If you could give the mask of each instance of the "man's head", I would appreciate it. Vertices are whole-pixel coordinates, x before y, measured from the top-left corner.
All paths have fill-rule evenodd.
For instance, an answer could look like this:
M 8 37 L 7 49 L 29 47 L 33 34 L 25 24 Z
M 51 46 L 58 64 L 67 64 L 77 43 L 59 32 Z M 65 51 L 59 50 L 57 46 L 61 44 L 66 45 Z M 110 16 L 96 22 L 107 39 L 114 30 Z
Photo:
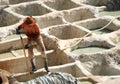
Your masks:
M 26 17 L 21 25 L 20 24 L 16 30 L 16 34 L 20 34 L 25 33 L 25 28 L 28 28 L 28 26 L 33 25 L 36 23 L 35 17 L 34 19 L 32 16 L 27 16 L 29 17 Z

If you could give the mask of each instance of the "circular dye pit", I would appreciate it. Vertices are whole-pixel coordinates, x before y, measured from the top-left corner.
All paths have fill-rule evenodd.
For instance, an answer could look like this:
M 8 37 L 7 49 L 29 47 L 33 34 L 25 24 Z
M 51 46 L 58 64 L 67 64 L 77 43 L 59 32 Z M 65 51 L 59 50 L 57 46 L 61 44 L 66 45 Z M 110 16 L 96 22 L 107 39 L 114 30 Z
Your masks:
M 50 36 L 51 35 L 52 35 L 60 39 L 67 40 L 65 39 L 69 39 L 78 38 L 83 36 L 88 32 L 84 30 L 83 30 L 76 26 L 70 25 L 61 25 L 59 26 L 51 27 L 48 32 Z
M 15 35 L 10 35 L 5 38 L 5 40 L 7 40 L 15 38 L 20 38 L 20 35 L 13 34 Z
M 18 6 L 12 8 L 12 11 L 19 14 L 23 15 L 27 16 L 25 15 L 30 16 L 38 16 L 46 14 L 51 12 L 52 11 L 46 8 L 40 4 L 36 3 L 32 4 L 23 5 L 25 4 Z M 29 10 L 29 11 L 28 12 L 28 10 Z
M 46 5 L 56 10 L 65 10 L 74 8 L 79 6 L 79 5 L 75 3 L 71 0 L 54 0 L 53 2 L 51 1 L 44 2 Z
M 24 55 L 23 49 L 19 49 L 19 50 L 14 51 L 20 55 L 20 56 L 23 55 Z M 38 50 L 34 48 L 33 51 L 34 53 L 38 53 L 40 51 L 36 51 Z M 29 50 L 25 49 L 26 54 L 28 55 L 28 51 Z
M 116 42 L 116 46 L 120 46 L 120 42 L 118 42 L 117 44 Z
M 0 55 L 0 59 L 2 59 L 14 57 L 14 56 L 11 52 L 7 52 L 5 53 L 1 53 Z
M 119 16 L 120 15 L 120 11 L 103 11 L 99 13 L 99 16 L 104 16 L 108 15 L 113 16 Z
M 80 48 L 72 50 L 71 52 L 78 55 L 83 54 L 89 54 L 105 51 L 103 50 L 108 50 L 106 48 L 100 47 L 87 47 L 83 48 Z
M 95 29 L 91 30 L 91 31 L 97 34 L 104 34 L 112 32 L 111 30 L 106 29 L 100 30 Z
M 20 19 L 17 17 L 10 14 L 8 14 L 5 12 L 4 12 L 0 14 L 0 27 L 3 27 L 13 25 L 17 23 Z

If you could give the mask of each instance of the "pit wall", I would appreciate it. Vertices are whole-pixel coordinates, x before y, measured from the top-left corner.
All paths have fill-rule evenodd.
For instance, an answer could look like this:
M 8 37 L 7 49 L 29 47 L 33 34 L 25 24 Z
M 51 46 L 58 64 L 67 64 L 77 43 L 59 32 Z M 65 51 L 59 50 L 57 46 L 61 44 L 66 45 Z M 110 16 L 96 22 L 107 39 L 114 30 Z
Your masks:
M 0 3 L 0 5 L 8 5 L 21 3 L 31 1 L 36 1 L 34 0 L 18 0 L 20 1 L 16 0 L 1 0 Z

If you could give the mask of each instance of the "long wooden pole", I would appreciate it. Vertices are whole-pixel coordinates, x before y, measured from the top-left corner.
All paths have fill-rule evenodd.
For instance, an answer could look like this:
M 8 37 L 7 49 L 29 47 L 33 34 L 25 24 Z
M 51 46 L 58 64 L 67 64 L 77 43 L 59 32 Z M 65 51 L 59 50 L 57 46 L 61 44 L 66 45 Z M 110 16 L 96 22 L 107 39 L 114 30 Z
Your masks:
M 23 52 L 25 57 L 25 61 L 27 69 L 27 71 L 29 72 L 28 75 L 29 73 L 29 77 L 31 80 L 30 71 L 29 65 L 25 51 L 23 39 L 21 35 L 20 34 L 21 43 L 23 50 Z

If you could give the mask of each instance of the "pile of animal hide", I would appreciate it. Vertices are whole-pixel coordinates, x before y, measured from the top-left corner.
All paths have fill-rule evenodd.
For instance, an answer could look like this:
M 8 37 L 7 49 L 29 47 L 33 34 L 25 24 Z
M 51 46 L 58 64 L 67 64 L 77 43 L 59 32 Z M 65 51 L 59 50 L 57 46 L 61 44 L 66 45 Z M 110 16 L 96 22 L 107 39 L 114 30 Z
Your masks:
M 43 76 L 38 77 L 34 79 L 30 80 L 26 82 L 21 83 L 24 84 L 77 84 L 77 82 L 76 78 L 71 75 L 72 74 L 57 72 L 59 73 L 53 73 Z
M 28 81 L 22 82 L 18 82 L 20 81 L 16 80 L 14 76 L 11 76 L 13 75 L 8 72 L 4 70 L 0 70 L 0 84 L 77 84 L 77 79 L 75 77 L 68 73 L 59 72 L 53 73 L 50 72 L 49 74 L 37 77 Z

